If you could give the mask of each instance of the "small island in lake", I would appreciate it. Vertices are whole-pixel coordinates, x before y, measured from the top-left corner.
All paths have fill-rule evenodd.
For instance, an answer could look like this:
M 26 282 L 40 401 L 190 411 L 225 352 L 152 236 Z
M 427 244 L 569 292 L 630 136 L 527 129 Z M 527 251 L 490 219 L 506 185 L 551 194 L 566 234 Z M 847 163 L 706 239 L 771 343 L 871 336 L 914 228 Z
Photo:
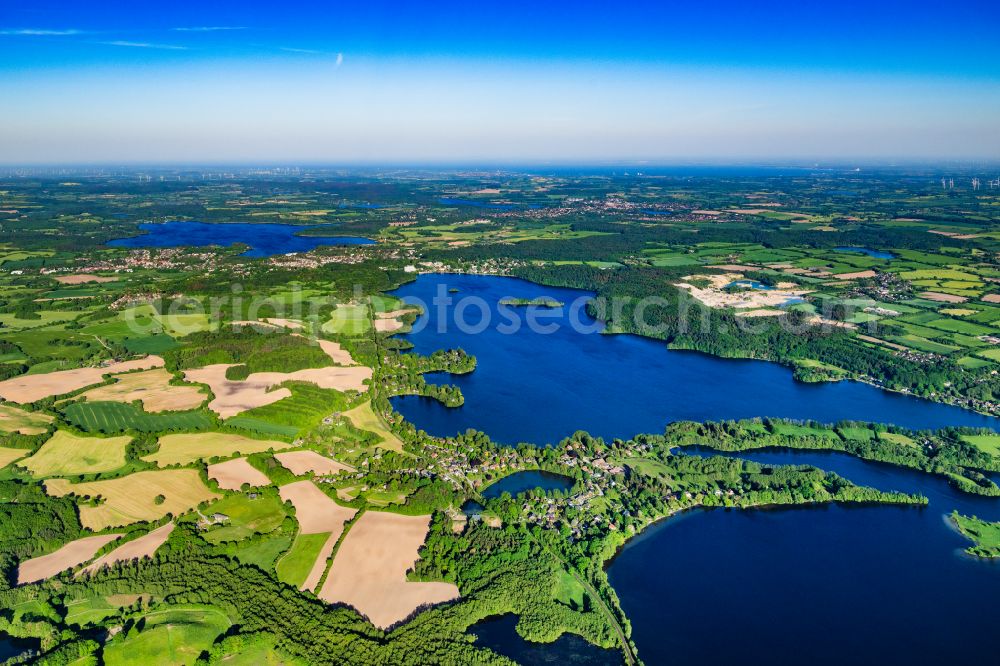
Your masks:
M 1000 557 L 1000 522 L 988 522 L 974 516 L 969 517 L 953 512 L 951 518 L 962 535 L 974 542 L 974 545 L 966 549 L 966 553 L 983 558 L 995 558 Z
M 557 308 L 562 307 L 566 304 L 558 300 L 546 297 L 526 298 L 518 298 L 510 297 L 499 300 L 500 305 L 519 307 L 528 307 L 533 306 L 538 307 Z

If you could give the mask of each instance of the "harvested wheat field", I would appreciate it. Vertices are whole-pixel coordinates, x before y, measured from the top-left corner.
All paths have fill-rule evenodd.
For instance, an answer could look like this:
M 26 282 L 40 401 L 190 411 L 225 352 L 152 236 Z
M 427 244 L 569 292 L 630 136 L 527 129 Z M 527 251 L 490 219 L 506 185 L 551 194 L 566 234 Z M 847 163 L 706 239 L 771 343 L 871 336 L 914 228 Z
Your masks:
M 35 435 L 45 433 L 48 426 L 55 418 L 47 414 L 30 412 L 8 405 L 0 405 L 0 430 L 7 432 L 15 432 L 26 435 Z
M 165 543 L 176 526 L 171 522 L 152 531 L 143 536 L 123 544 L 93 562 L 79 572 L 77 576 L 93 573 L 104 567 L 110 567 L 117 563 L 150 557 L 154 555 L 157 549 Z
M 295 508 L 300 533 L 305 534 L 334 533 L 339 536 L 343 530 L 343 525 L 355 515 L 356 509 L 341 506 L 323 492 L 311 481 L 299 481 L 280 487 L 279 493 L 282 500 L 291 502 Z
M 257 407 L 268 405 L 291 396 L 291 391 L 286 388 L 271 389 L 271 384 L 253 383 L 248 380 L 236 381 L 226 379 L 226 371 L 231 364 L 214 364 L 197 369 L 184 371 L 186 381 L 207 384 L 215 395 L 207 406 L 222 418 L 228 418 Z
M 314 368 L 299 370 L 291 373 L 269 372 L 252 373 L 244 381 L 226 379 L 226 371 L 231 364 L 214 364 L 197 369 L 185 371 L 185 378 L 189 381 L 209 385 L 215 397 L 207 406 L 223 418 L 228 418 L 248 410 L 273 403 L 292 395 L 287 388 L 271 389 L 287 381 L 300 381 L 313 383 L 322 388 L 343 391 L 353 390 L 363 392 L 366 388 L 364 382 L 372 378 L 372 369 L 363 366 Z
M 329 574 L 317 596 L 330 603 L 345 603 L 354 607 L 377 627 L 385 629 L 405 619 L 421 606 L 449 601 L 459 598 L 458 588 L 451 583 L 435 582 L 408 582 L 405 577 L 418 558 L 418 551 L 424 542 L 432 516 L 405 516 L 391 513 L 368 511 L 354 524 L 341 544 Z
M 110 437 L 78 436 L 67 431 L 59 430 L 49 439 L 30 457 L 18 464 L 37 477 L 107 472 L 122 468 L 126 462 L 126 449 L 131 440 L 129 436 Z
M 108 527 L 131 524 L 136 522 L 157 520 L 169 514 L 177 516 L 194 508 L 201 502 L 220 498 L 205 485 L 197 471 L 192 469 L 174 470 L 142 471 L 120 478 L 90 482 L 72 483 L 64 479 L 50 479 L 45 482 L 46 493 L 55 496 L 75 495 L 79 497 L 100 497 L 104 500 L 96 506 L 81 505 L 79 509 L 81 525 L 96 532 Z M 161 504 L 156 502 L 156 498 L 163 497 Z
M 102 383 L 105 375 L 122 373 L 164 366 L 164 360 L 158 356 L 149 356 L 143 359 L 114 363 L 100 367 L 87 367 L 40 374 L 19 376 L 0 382 L 0 398 L 20 404 L 35 402 L 47 397 L 66 394 L 94 384 Z
M 356 428 L 374 433 L 381 438 L 380 446 L 402 453 L 403 449 L 403 442 L 389 429 L 375 412 L 369 400 L 365 400 L 356 407 L 343 413 L 344 417 L 348 418 Z
M 142 458 L 161 467 L 177 464 L 184 465 L 198 460 L 216 457 L 231 457 L 241 454 L 246 455 L 265 451 L 289 448 L 291 444 L 279 441 L 254 439 L 236 434 L 212 432 L 188 433 L 164 435 L 158 439 L 159 450 Z
M 50 578 L 61 572 L 79 565 L 89 560 L 106 544 L 122 536 L 121 534 L 111 534 L 87 537 L 75 540 L 65 545 L 51 554 L 31 559 L 21 563 L 18 568 L 17 575 L 17 584 L 23 584 L 30 583 Z
M 162 368 L 122 375 L 115 377 L 115 383 L 95 388 L 83 394 L 84 398 L 91 401 L 112 401 L 129 403 L 138 400 L 142 401 L 143 409 L 148 412 L 181 411 L 197 408 L 208 397 L 199 386 L 177 386 L 169 383 L 173 377 L 170 372 Z
M 216 481 L 220 488 L 227 490 L 239 490 L 245 482 L 252 487 L 258 487 L 270 485 L 270 479 L 263 473 L 255 468 L 244 458 L 236 458 L 231 460 L 207 466 L 208 477 Z
M 107 276 L 100 276 L 92 274 L 81 273 L 55 277 L 54 279 L 61 284 L 74 285 L 88 283 L 103 283 L 116 281 L 118 278 Z
M 14 448 L 0 447 L 0 469 L 27 455 L 31 451 L 24 449 L 18 449 Z
M 920 297 L 937 302 L 952 303 L 963 303 L 969 300 L 968 298 L 956 295 L 930 291 L 925 291 L 918 294 Z
M 834 274 L 834 277 L 841 280 L 866 279 L 875 277 L 877 273 L 873 270 L 865 270 L 861 271 Z
M 277 453 L 274 457 L 286 468 L 297 476 L 311 472 L 319 476 L 332 475 L 342 471 L 356 471 L 353 467 L 329 458 L 310 450 Z

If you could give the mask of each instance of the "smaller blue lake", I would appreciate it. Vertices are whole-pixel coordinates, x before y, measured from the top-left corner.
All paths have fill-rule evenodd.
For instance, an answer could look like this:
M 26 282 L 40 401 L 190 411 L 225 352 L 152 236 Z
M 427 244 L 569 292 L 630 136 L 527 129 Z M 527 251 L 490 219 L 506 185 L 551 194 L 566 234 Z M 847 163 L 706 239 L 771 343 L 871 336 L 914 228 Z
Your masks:
M 490 485 L 481 494 L 486 499 L 492 499 L 500 497 L 505 491 L 514 496 L 533 490 L 539 490 L 546 492 L 553 490 L 569 490 L 574 484 L 574 480 L 569 477 L 559 474 L 536 470 L 514 473 Z
M 28 653 L 37 653 L 40 649 L 41 643 L 39 639 L 35 638 L 20 638 L 12 637 L 6 634 L 0 633 L 0 662 L 17 657 L 22 657 Z
M 743 279 L 739 280 L 736 280 L 728 284 L 727 287 L 741 287 L 749 289 L 766 290 L 773 290 L 775 287 L 753 280 Z
M 536 643 L 527 641 L 516 632 L 517 615 L 508 614 L 499 617 L 489 618 L 470 627 L 468 631 L 476 636 L 476 645 L 488 648 L 521 664 L 532 665 L 552 664 L 554 666 L 570 665 L 587 666 L 619 666 L 623 663 L 622 654 L 618 650 L 605 649 L 592 645 L 582 638 L 573 634 L 564 634 L 553 643 Z
M 863 254 L 873 258 L 884 259 L 889 260 L 897 258 L 895 254 L 888 252 L 859 247 L 851 247 L 843 246 L 832 248 L 837 252 Z
M 515 206 L 510 204 L 497 204 L 486 201 L 482 201 L 454 198 L 442 197 L 437 200 L 441 204 L 451 206 L 464 206 L 501 211 L 509 211 L 515 209 Z
M 722 455 L 768 465 L 809 465 L 834 472 L 858 484 L 881 489 L 923 494 L 930 501 L 927 507 L 863 505 L 821 505 L 751 510 L 698 510 L 681 514 L 650 528 L 627 543 L 608 568 L 609 578 L 631 623 L 640 657 L 647 663 L 698 663 L 711 654 L 710 662 L 783 665 L 864 663 L 935 665 L 952 661 L 956 644 L 962 646 L 963 661 L 993 663 L 1000 646 L 1000 635 L 995 630 L 996 600 L 1000 594 L 1000 563 L 974 559 L 961 553 L 971 543 L 956 532 L 946 517 L 954 510 L 989 520 L 1000 519 L 1000 499 L 969 495 L 952 488 L 944 478 L 886 464 L 868 462 L 843 453 L 770 449 L 726 454 L 697 446 L 674 450 L 687 455 Z M 725 641 L 718 640 L 726 606 L 760 604 L 758 612 L 742 612 L 725 625 Z
M 262 257 L 297 252 L 304 252 L 326 245 L 362 245 L 376 243 L 369 238 L 344 236 L 303 236 L 298 234 L 308 229 L 317 228 L 285 224 L 267 224 L 180 222 L 173 222 L 140 224 L 139 229 L 146 232 L 142 235 L 108 241 L 108 246 L 137 248 L 148 247 L 184 247 L 231 246 L 238 243 L 249 245 L 250 249 L 241 256 Z
M 662 210 L 652 210 L 642 209 L 640 212 L 644 214 L 651 215 L 659 215 L 668 216 L 673 214 L 672 211 Z

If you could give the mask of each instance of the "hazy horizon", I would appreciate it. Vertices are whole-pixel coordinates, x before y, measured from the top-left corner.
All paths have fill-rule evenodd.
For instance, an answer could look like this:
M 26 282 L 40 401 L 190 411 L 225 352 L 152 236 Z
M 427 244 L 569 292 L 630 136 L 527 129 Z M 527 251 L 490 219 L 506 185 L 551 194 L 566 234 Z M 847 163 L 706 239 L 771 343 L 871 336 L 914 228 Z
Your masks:
M 753 6 L 724 1 L 706 9 L 660 3 L 635 3 L 609 13 L 604 4 L 578 3 L 571 10 L 514 3 L 486 8 L 454 3 L 417 8 L 375 3 L 289 8 L 254 2 L 141 6 L 115 2 L 89 7 L 43 2 L 0 12 L 0 165 L 191 164 L 523 164 L 845 162 L 995 161 L 1000 155 L 1000 9 L 991 3 L 971 2 L 943 21 L 937 6 L 898 2 L 812 7 L 776 0 Z

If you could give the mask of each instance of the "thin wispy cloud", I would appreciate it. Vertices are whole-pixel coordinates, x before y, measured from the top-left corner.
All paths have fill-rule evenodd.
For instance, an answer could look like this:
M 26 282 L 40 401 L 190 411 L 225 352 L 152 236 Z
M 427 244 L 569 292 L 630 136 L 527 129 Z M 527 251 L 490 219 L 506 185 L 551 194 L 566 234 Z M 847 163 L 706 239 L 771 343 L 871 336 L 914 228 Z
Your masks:
M 290 53 L 310 55 L 320 55 L 324 56 L 331 55 L 335 55 L 335 67 L 340 67 L 343 63 L 344 58 L 343 53 L 339 52 L 335 54 L 325 51 L 301 48 L 293 47 L 279 47 L 279 50 Z
M 98 43 L 109 46 L 133 48 L 155 49 L 164 50 L 189 50 L 186 46 L 140 42 L 122 40 L 108 41 Z
M 245 26 L 195 26 L 191 27 L 179 27 L 173 28 L 174 31 L 181 32 L 207 32 L 230 31 L 236 31 L 249 29 Z
M 84 34 L 84 31 L 73 29 L 49 29 L 24 28 L 20 29 L 4 29 L 0 30 L 0 35 L 19 36 L 68 36 Z

